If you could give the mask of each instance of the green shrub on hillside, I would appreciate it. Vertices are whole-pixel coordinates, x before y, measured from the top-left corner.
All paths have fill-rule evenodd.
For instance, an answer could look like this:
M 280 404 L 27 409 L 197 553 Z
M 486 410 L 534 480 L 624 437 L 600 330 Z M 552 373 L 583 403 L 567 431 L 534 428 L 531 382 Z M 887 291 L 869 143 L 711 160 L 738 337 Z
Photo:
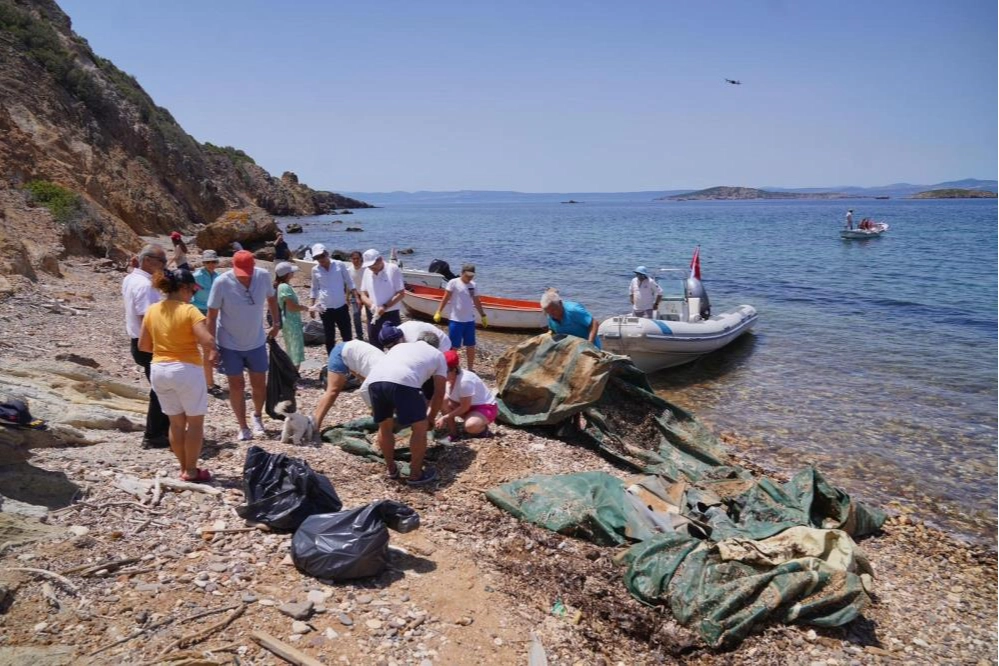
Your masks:
M 68 223 L 81 213 L 82 209 L 80 197 L 71 190 L 47 181 L 36 180 L 28 183 L 24 188 L 30 193 L 32 202 L 45 206 L 51 213 L 56 221 L 63 224 Z
M 217 146 L 209 142 L 202 144 L 203 148 L 210 152 L 226 156 L 235 166 L 242 162 L 256 164 L 253 158 L 241 150 L 230 146 Z

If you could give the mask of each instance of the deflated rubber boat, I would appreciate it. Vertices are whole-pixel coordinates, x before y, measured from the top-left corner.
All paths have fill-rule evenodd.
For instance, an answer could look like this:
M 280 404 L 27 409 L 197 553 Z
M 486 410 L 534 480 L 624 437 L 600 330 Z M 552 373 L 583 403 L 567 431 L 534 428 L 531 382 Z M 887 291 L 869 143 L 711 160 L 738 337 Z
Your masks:
M 704 355 L 720 349 L 751 330 L 758 318 L 756 308 L 744 304 L 731 311 L 712 316 L 706 292 L 699 278 L 699 259 L 696 252 L 689 277 L 685 271 L 677 269 L 662 269 L 656 273 L 658 283 L 663 290 L 663 296 L 657 316 L 651 319 L 627 315 L 614 316 L 603 321 L 597 329 L 604 351 L 629 356 L 637 367 L 647 373 L 691 362 Z

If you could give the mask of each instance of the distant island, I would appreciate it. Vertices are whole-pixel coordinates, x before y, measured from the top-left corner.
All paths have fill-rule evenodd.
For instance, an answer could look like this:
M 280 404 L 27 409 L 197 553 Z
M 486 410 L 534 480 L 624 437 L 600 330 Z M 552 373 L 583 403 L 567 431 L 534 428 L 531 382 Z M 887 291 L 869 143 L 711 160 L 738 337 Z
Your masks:
M 912 199 L 944 199 L 967 198 L 997 198 L 997 192 L 979 190 L 952 188 L 947 189 L 939 189 L 921 192 L 915 194 L 910 197 Z
M 777 192 L 745 187 L 737 187 L 719 186 L 692 192 L 663 197 L 655 200 L 689 201 L 706 200 L 748 200 L 771 199 L 777 200 L 798 199 L 836 199 L 847 198 L 848 195 L 832 192 L 810 192 L 806 193 L 788 192 Z

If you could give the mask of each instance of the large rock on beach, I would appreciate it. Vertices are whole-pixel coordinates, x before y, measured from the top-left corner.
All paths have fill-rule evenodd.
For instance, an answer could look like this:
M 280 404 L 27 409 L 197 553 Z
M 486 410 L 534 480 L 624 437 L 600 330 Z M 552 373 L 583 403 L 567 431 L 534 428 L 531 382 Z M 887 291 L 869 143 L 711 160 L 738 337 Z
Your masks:
M 275 240 L 278 232 L 277 224 L 271 216 L 260 208 L 245 208 L 227 212 L 199 231 L 195 239 L 197 246 L 203 250 L 210 249 L 224 253 L 230 253 L 232 241 L 239 242 L 245 249 L 252 250 L 262 248 L 266 242 Z
M 0 397 L 21 399 L 27 403 L 32 415 L 47 422 L 48 429 L 42 430 L 0 427 L 0 464 L 8 464 L 26 459 L 28 449 L 95 443 L 77 429 L 135 431 L 143 429 L 149 391 L 111 380 L 99 371 L 69 362 L 37 361 L 6 365 L 0 377 Z

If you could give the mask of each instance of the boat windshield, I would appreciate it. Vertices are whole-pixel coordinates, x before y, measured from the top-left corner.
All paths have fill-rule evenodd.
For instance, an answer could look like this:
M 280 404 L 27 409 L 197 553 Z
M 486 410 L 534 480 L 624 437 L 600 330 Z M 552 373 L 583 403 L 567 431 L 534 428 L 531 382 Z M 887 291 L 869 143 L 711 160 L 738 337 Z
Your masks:
M 651 272 L 653 277 L 663 291 L 663 299 L 683 299 L 685 296 L 685 288 L 686 280 L 689 276 L 689 272 L 682 269 L 662 268 Z

